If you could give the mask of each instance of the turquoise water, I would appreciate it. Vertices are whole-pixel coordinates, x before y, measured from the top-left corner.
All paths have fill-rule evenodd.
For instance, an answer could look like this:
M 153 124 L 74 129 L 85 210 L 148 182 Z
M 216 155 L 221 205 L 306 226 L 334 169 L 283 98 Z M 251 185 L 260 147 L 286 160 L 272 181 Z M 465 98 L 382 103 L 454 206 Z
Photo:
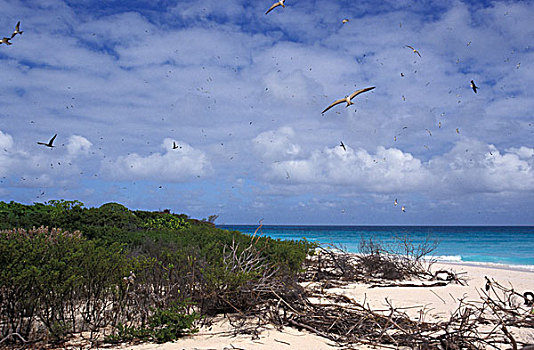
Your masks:
M 422 242 L 427 238 L 438 242 L 437 248 L 430 254 L 441 261 L 496 264 L 522 266 L 534 270 L 534 227 L 517 226 L 511 227 L 437 226 L 294 226 L 263 226 L 261 230 L 263 235 L 278 239 L 300 239 L 304 237 L 311 241 L 339 244 L 343 246 L 350 252 L 358 252 L 358 247 L 362 238 L 366 239 L 371 238 L 384 243 L 394 243 L 396 236 L 407 236 L 416 244 Z M 251 234 L 257 229 L 258 225 L 219 225 L 220 228 L 239 231 Z

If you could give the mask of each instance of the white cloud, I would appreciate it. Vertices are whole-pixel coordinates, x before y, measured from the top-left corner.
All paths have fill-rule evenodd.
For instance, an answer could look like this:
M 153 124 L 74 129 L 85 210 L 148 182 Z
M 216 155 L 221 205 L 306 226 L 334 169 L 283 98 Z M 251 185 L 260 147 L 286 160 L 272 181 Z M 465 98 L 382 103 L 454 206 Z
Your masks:
M 82 136 L 77 135 L 73 135 L 69 137 L 67 145 L 66 145 L 68 153 L 72 156 L 74 156 L 82 154 L 86 155 L 89 154 L 92 143 L 84 137 Z
M 476 140 L 467 139 L 457 143 L 450 151 L 443 155 L 434 157 L 429 163 L 429 168 L 439 179 L 440 186 L 451 191 L 461 193 L 488 192 L 534 191 L 534 160 L 532 149 L 525 147 L 513 150 L 508 150 L 501 154 L 494 145 L 488 145 Z
M 281 127 L 275 131 L 267 131 L 260 134 L 252 140 L 254 148 L 257 154 L 269 160 L 278 160 L 296 157 L 301 151 L 301 147 L 291 142 L 289 139 L 295 136 L 295 131 L 290 127 Z
M 266 175 L 271 179 L 281 179 L 289 176 L 295 183 L 321 184 L 333 186 L 346 186 L 351 191 L 375 192 L 408 191 L 424 188 L 424 184 L 430 180 L 430 175 L 419 159 L 415 159 L 410 153 L 405 153 L 398 149 L 379 146 L 374 154 L 360 148 L 355 150 L 346 145 L 346 151 L 339 146 L 336 147 L 313 151 L 309 157 L 303 159 L 287 160 L 272 164 L 270 173 Z
M 155 153 L 144 157 L 136 153 L 125 156 L 120 156 L 114 161 L 103 163 L 102 169 L 111 179 L 126 180 L 145 179 L 158 181 L 179 182 L 185 181 L 197 177 L 209 174 L 212 170 L 211 165 L 206 155 L 203 151 L 194 148 L 184 142 L 176 141 L 169 138 L 165 138 L 161 146 L 166 150 L 164 153 Z M 179 148 L 172 149 L 174 141 Z
M 289 128 L 283 137 L 274 138 L 274 132 L 265 132 L 256 137 L 263 141 L 257 152 L 264 152 L 264 159 L 272 160 L 275 154 L 281 160 L 271 164 L 264 176 L 267 181 L 274 185 L 285 179 L 290 178 L 293 184 L 327 185 L 332 193 L 338 191 L 340 186 L 346 187 L 347 191 L 364 192 L 391 193 L 419 191 L 430 193 L 451 193 L 464 194 L 480 192 L 534 191 L 534 150 L 528 147 L 512 148 L 501 154 L 494 145 L 488 145 L 476 140 L 467 139 L 457 142 L 450 151 L 442 155 L 436 155 L 425 163 L 411 154 L 396 148 L 386 148 L 380 145 L 373 154 L 362 148 L 354 149 L 347 145 L 345 150 L 339 146 L 312 151 L 308 156 L 302 157 L 283 151 L 301 148 L 290 140 L 294 135 Z M 313 192 L 318 189 L 311 186 L 304 189 Z M 272 143 L 272 149 L 267 148 Z M 275 140 L 271 143 L 266 141 Z

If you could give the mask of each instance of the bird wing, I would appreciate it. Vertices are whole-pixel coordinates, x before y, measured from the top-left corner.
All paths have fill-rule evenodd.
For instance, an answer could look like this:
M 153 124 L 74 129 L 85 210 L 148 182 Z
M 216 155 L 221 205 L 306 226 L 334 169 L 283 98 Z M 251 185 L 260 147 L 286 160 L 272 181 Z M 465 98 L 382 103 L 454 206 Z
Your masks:
M 346 100 L 344 99 L 340 99 L 335 101 L 325 109 L 322 112 L 322 114 L 329 110 L 331 108 L 338 104 L 342 103 Z
M 280 3 L 276 2 L 278 3 L 275 3 L 267 10 L 265 14 L 267 14 L 272 11 L 272 10 L 278 6 L 280 6 Z
M 20 22 L 19 20 L 15 27 L 15 31 L 17 31 L 18 32 L 20 28 Z
M 414 51 L 420 58 L 421 56 L 419 52 L 420 51 L 415 50 Z
M 50 139 L 49 144 L 50 145 L 52 145 L 54 141 L 57 136 L 57 134 L 56 134 Z
M 37 142 L 37 144 L 42 145 L 47 145 L 47 143 L 39 142 Z
M 411 48 L 409 49 L 415 50 L 412 46 L 408 45 L 405 46 L 409 48 Z
M 370 87 L 358 90 L 352 93 L 349 97 L 351 100 L 356 96 L 362 93 L 370 90 L 375 89 L 374 85 L 373 87 Z

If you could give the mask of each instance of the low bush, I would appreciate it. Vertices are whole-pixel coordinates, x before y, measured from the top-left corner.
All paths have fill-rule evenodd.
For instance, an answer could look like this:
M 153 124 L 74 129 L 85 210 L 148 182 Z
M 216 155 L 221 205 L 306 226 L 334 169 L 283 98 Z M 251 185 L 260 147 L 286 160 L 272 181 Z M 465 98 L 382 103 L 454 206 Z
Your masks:
M 211 315 L 223 312 L 247 312 L 258 308 L 264 295 L 275 285 L 279 294 L 284 292 L 284 281 L 298 274 L 307 255 L 315 249 L 316 244 L 305 241 L 283 241 L 218 229 L 213 224 L 166 212 L 132 211 L 117 203 L 109 203 L 97 208 L 84 208 L 81 202 L 60 200 L 42 204 L 26 205 L 0 202 L 0 228 L 10 229 L 0 232 L 0 266 L 6 267 L 0 270 L 0 335 L 8 341 L 19 341 L 18 337 L 8 336 L 16 334 L 27 340 L 47 339 L 53 341 L 63 341 L 74 333 L 91 330 L 91 339 L 104 329 L 113 329 L 112 339 L 170 340 L 192 331 L 193 323 L 202 315 Z M 42 227 L 36 230 L 32 226 L 46 224 L 55 227 L 63 226 L 67 231 Z

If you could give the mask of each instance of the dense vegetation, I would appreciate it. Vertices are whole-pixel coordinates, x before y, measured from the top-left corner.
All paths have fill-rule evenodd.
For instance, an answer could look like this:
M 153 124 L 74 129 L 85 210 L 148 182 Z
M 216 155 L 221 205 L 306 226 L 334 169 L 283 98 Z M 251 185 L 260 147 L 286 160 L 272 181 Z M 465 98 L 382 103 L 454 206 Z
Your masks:
M 90 339 L 102 338 L 103 329 L 112 329 L 105 334 L 107 341 L 137 339 L 167 341 L 194 331 L 195 322 L 203 317 L 229 311 L 244 310 L 255 307 L 256 300 L 251 292 L 259 281 L 270 279 L 282 280 L 298 273 L 309 252 L 316 246 L 306 241 L 282 241 L 218 229 L 208 221 L 200 221 L 168 212 L 132 211 L 118 203 L 107 203 L 98 208 L 85 208 L 82 202 L 58 200 L 30 205 L 0 202 L 0 313 L 0 338 L 5 342 L 46 340 L 51 341 L 63 341 L 73 334 L 88 330 Z

